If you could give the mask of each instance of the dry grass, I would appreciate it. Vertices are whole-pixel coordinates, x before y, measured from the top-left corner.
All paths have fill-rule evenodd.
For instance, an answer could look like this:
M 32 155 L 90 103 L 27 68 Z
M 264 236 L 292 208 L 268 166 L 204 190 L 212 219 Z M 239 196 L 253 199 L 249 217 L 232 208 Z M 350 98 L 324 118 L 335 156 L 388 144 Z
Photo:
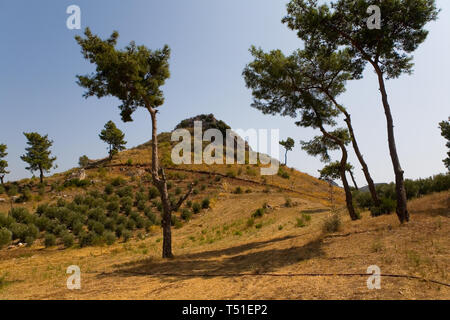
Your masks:
M 336 233 L 322 234 L 322 225 L 330 214 L 323 205 L 302 198 L 295 194 L 277 193 L 254 193 L 238 195 L 224 192 L 217 198 L 213 208 L 202 213 L 184 227 L 174 231 L 174 245 L 175 259 L 166 261 L 160 258 L 161 234 L 155 234 L 142 241 L 134 241 L 125 244 L 119 243 L 112 246 L 65 250 L 36 247 L 0 251 L 0 276 L 6 269 L 8 273 L 4 279 L 9 284 L 0 289 L 0 299 L 450 299 L 450 289 L 444 286 L 412 279 L 382 277 L 381 290 L 367 290 L 365 276 L 288 276 L 289 274 L 310 273 L 328 274 L 349 273 L 365 273 L 369 265 L 379 265 L 383 274 L 405 274 L 449 283 L 450 226 L 447 214 L 434 215 L 435 210 L 449 214 L 444 200 L 440 206 L 435 205 L 437 199 L 448 200 L 448 193 L 435 195 L 411 202 L 412 222 L 401 226 L 394 215 L 372 218 L 365 212 L 361 220 L 353 222 L 342 212 L 342 229 Z M 66 290 L 66 268 L 73 264 L 80 266 L 82 274 L 82 289 L 77 291 Z M 272 209 L 254 221 L 262 227 L 247 227 L 246 222 L 253 211 L 262 206 L 266 201 Z M 302 212 L 308 212 L 312 218 L 304 228 L 296 228 L 296 218 L 301 217 Z M 288 208 L 284 206 L 286 195 L 298 204 Z M 430 210 L 425 210 L 428 204 L 434 204 Z M 266 275 L 270 274 L 283 275 L 278 277 Z

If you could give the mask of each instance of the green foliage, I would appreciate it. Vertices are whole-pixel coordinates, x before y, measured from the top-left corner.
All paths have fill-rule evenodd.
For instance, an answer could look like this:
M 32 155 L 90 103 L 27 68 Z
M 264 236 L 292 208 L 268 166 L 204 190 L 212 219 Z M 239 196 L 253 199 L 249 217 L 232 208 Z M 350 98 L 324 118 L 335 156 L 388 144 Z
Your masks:
M 108 144 L 109 154 L 109 158 L 112 159 L 114 155 L 121 151 L 125 149 L 126 141 L 124 141 L 125 134 L 118 128 L 116 126 L 114 122 L 110 120 L 105 125 L 99 136 L 101 140 Z
M 389 214 L 395 211 L 396 205 L 396 201 L 393 199 L 384 197 L 380 199 L 380 203 L 381 202 L 379 207 L 371 207 L 370 209 L 372 217 L 373 216 L 377 216 L 385 214 Z
M 124 242 L 128 242 L 132 235 L 131 231 L 127 230 L 124 230 L 122 234 L 122 235 Z
M 90 161 L 88 157 L 85 155 L 84 155 L 80 157 L 79 160 L 78 165 L 79 163 L 80 168 L 85 168 L 89 165 Z
M 279 167 L 278 172 L 277 174 L 279 174 L 277 175 L 285 179 L 289 179 L 290 177 L 289 173 L 286 171 L 285 171 L 283 167 Z
M 74 236 L 71 234 L 67 232 L 63 234 L 62 239 L 63 244 L 65 248 L 69 248 L 73 246 L 74 242 Z
M 259 208 L 255 210 L 256 211 L 252 213 L 252 218 L 259 218 L 263 216 L 265 212 L 265 209 L 263 208 Z
M 56 236 L 52 234 L 48 233 L 47 233 L 44 238 L 44 243 L 45 247 L 50 247 L 55 245 L 56 243 Z
M 192 212 L 189 209 L 185 208 L 182 210 L 181 217 L 184 221 L 188 221 L 190 220 L 192 216 Z
M 149 188 L 148 197 L 150 200 L 155 198 L 159 196 L 160 195 L 159 190 L 155 187 L 153 186 Z
M 8 228 L 2 227 L 0 229 L 0 249 L 5 246 L 9 245 L 12 239 L 12 232 L 7 229 Z
M 85 97 L 96 96 L 100 98 L 110 95 L 116 97 L 123 102 L 120 108 L 123 121 L 132 121 L 131 115 L 139 107 L 155 108 L 162 105 L 164 101 L 163 94 L 160 88 L 169 76 L 169 65 L 170 49 L 165 45 L 163 49 L 153 51 L 143 46 L 137 46 L 133 41 L 121 51 L 115 48 L 119 34 L 115 31 L 108 39 L 103 40 L 91 33 L 90 28 L 85 28 L 84 37 L 79 36 L 75 37 L 82 50 L 83 57 L 96 66 L 96 72 L 85 76 L 77 76 L 79 85 L 87 89 L 84 95 Z
M 110 231 L 106 231 L 104 236 L 106 244 L 109 245 L 111 245 L 115 243 L 116 239 L 116 237 L 114 233 Z
M 50 148 L 54 142 L 48 139 L 48 135 L 42 136 L 34 131 L 30 133 L 23 133 L 27 139 L 27 144 L 30 146 L 26 148 L 26 154 L 20 157 L 24 162 L 28 163 L 28 167 L 25 168 L 32 172 L 39 171 L 41 175 L 41 181 L 42 183 L 43 173 L 45 172 L 49 172 L 53 165 L 53 163 L 56 159 L 56 157 L 50 157 L 51 153 Z
M 234 193 L 237 194 L 242 194 L 243 192 L 242 188 L 239 186 L 235 188 Z
M 330 233 L 335 232 L 339 230 L 341 225 L 341 220 L 340 216 L 336 213 L 334 213 L 324 221 L 324 223 L 322 229 L 324 233 Z
M 208 209 L 210 206 L 210 200 L 209 198 L 205 198 L 202 200 L 202 204 L 201 205 L 203 209 Z
M 443 136 L 446 140 L 446 146 L 449 150 L 450 148 L 450 118 L 449 116 L 448 121 L 443 121 L 439 123 L 439 125 L 441 132 L 442 138 Z M 450 171 L 450 149 L 447 153 L 447 158 L 443 160 L 443 162 L 446 168 Z M 1 164 L 0 166 L 0 175 L 1 173 Z M 1 155 L 0 157 L 1 159 Z
M 192 209 L 194 214 L 198 214 L 200 212 L 201 208 L 201 204 L 197 202 L 194 202 L 192 205 Z
M 9 154 L 5 151 L 7 150 L 7 145 L 5 144 L 0 144 L 0 180 L 3 185 L 4 175 L 11 173 L 5 169 L 8 167 L 8 162 L 2 158 L 4 158 Z M 1 192 L 0 193 L 0 194 L 4 192 L 5 191 Z

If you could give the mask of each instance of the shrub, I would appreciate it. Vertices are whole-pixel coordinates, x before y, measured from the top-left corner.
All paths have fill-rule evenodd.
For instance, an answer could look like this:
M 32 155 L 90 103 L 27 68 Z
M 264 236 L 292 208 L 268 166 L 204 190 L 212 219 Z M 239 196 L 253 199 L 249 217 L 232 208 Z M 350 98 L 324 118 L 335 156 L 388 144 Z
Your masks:
M 122 224 L 121 224 L 117 226 L 115 230 L 115 233 L 118 238 L 120 238 L 123 234 L 123 233 L 125 230 L 125 226 Z
M 4 247 L 5 246 L 9 245 L 12 240 L 12 232 L 7 229 L 4 227 L 3 226 L 0 230 L 0 248 Z
M 114 233 L 109 231 L 107 233 L 106 231 L 104 238 L 105 236 L 105 241 L 107 245 L 112 245 L 116 241 L 116 237 Z
M 137 209 L 140 211 L 144 211 L 144 210 L 146 206 L 146 202 L 144 200 L 140 200 L 137 204 Z
M 253 218 L 259 218 L 263 216 L 264 215 L 264 211 L 266 211 L 262 208 L 258 208 L 252 215 Z
M 256 230 L 257 229 L 261 229 L 262 227 L 262 223 L 259 223 L 255 225 Z
M 115 187 L 121 186 L 126 184 L 126 180 L 120 176 L 115 178 L 111 181 L 111 185 Z
M 16 222 L 20 223 L 24 223 L 26 224 L 34 222 L 34 216 L 30 214 L 28 210 L 25 208 L 17 207 L 19 208 L 12 208 L 10 211 L 10 216 L 16 220 Z
M 48 233 L 45 235 L 44 242 L 45 247 L 50 247 L 55 245 L 56 243 L 56 236 L 50 233 Z
M 255 221 L 254 218 L 249 218 L 246 223 L 247 228 L 248 227 L 252 227 L 253 226 Z
M 133 160 L 132 159 L 128 159 L 126 163 L 127 166 L 132 166 L 133 164 Z
M 63 244 L 65 248 L 69 248 L 73 246 L 74 242 L 74 236 L 71 234 L 67 232 L 63 234 L 62 239 Z
M 126 228 L 129 230 L 134 230 L 136 227 L 136 222 L 132 219 L 128 219 L 126 223 Z
M 235 195 L 236 194 L 242 194 L 243 192 L 242 188 L 239 186 L 234 190 Z
M 122 235 L 123 237 L 124 242 L 126 242 L 130 239 L 132 235 L 131 231 L 127 230 L 124 230 Z
M 393 212 L 395 210 L 396 206 L 396 201 L 393 199 L 387 198 L 383 198 L 379 201 L 381 202 L 380 207 L 374 207 L 374 206 L 370 208 L 371 214 L 371 216 L 375 217 L 378 216 L 385 214 L 389 214 Z
M 182 224 L 179 218 L 175 215 L 171 215 L 171 225 L 178 229 L 182 227 Z
M 178 195 L 180 195 L 182 193 L 182 189 L 179 187 L 178 186 L 175 190 L 175 194 Z
M 285 179 L 289 179 L 290 176 L 288 172 L 284 171 L 285 170 L 281 167 L 280 167 L 277 174 L 279 174 L 277 175 Z
M 292 201 L 291 199 L 287 197 L 286 199 L 285 197 L 285 207 L 292 207 L 293 205 Z
M 96 234 L 101 235 L 103 234 L 105 228 L 103 224 L 101 222 L 97 221 L 95 222 L 94 223 L 92 229 Z
M 210 199 L 208 198 L 204 198 L 202 201 L 202 208 L 204 209 L 208 209 L 210 206 Z
M 195 201 L 192 205 L 192 209 L 194 214 L 198 214 L 200 212 L 201 208 L 201 207 L 200 203 L 196 202 Z
M 341 225 L 341 221 L 340 216 L 336 213 L 334 213 L 334 214 L 327 218 L 324 223 L 323 226 L 323 232 L 328 233 L 335 232 L 339 230 Z
M 296 226 L 299 227 L 304 227 L 306 226 L 305 222 L 303 218 L 296 218 L 297 221 Z
M 104 190 L 105 194 L 110 195 L 114 192 L 114 188 L 112 184 L 109 184 L 105 186 Z
M 189 221 L 192 215 L 191 211 L 189 209 L 185 208 L 182 210 L 181 217 L 182 219 L 186 221 Z
M 18 239 L 20 239 L 21 242 L 24 242 L 27 235 L 28 228 L 27 225 L 15 222 L 11 224 L 9 228 L 12 233 L 12 236 L 13 240 Z
M 160 195 L 159 190 L 155 187 L 153 186 L 149 188 L 148 197 L 150 200 L 155 198 L 159 196 Z
M 73 224 L 72 229 L 72 230 L 75 235 L 79 235 L 83 229 L 83 224 L 81 222 L 77 221 Z
M 305 222 L 309 222 L 311 219 L 311 215 L 304 213 L 302 213 L 302 218 Z

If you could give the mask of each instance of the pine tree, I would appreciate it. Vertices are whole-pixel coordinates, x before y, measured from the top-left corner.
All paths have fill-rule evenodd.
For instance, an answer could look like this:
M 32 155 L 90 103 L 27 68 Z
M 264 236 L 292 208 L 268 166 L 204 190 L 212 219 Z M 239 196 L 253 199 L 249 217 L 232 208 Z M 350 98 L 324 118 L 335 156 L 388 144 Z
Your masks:
M 285 165 L 287 165 L 287 152 L 292 150 L 295 145 L 295 141 L 290 137 L 289 137 L 285 140 L 283 140 L 278 143 L 283 146 L 285 149 Z
M 26 143 L 30 146 L 25 149 L 27 153 L 20 158 L 24 161 L 30 165 L 26 169 L 32 172 L 39 171 L 40 177 L 40 182 L 43 183 L 44 176 L 44 172 L 49 172 L 53 165 L 53 163 L 56 159 L 56 157 L 50 157 L 51 153 L 50 148 L 54 142 L 48 139 L 48 135 L 42 136 L 34 131 L 30 133 L 24 133 L 24 134 L 28 141 Z
M 105 125 L 99 136 L 101 140 L 108 144 L 109 160 L 112 160 L 113 156 L 119 152 L 125 149 L 126 141 L 124 141 L 125 134 L 117 127 L 113 121 L 108 121 Z
M 161 88 L 170 75 L 169 66 L 170 49 L 167 45 L 159 50 L 151 50 L 142 45 L 138 47 L 133 41 L 122 50 L 115 48 L 119 33 L 114 31 L 108 39 L 104 40 L 95 35 L 87 28 L 84 33 L 84 37 L 76 36 L 76 40 L 81 47 L 84 58 L 96 66 L 96 71 L 92 74 L 77 77 L 79 86 L 87 89 L 83 97 L 97 96 L 99 98 L 107 96 L 114 96 L 123 102 L 119 107 L 123 122 L 132 121 L 132 115 L 137 108 L 144 108 L 150 113 L 152 128 L 152 166 L 151 170 L 153 183 L 159 189 L 163 211 L 162 225 L 163 229 L 163 247 L 162 254 L 163 258 L 173 257 L 171 241 L 171 228 L 172 212 L 177 211 L 192 191 L 192 184 L 184 196 L 180 198 L 178 202 L 174 204 L 170 203 L 165 173 L 159 163 L 158 152 L 157 119 L 158 108 L 164 104 L 164 97 Z
M 0 181 L 3 186 L 4 182 L 4 179 L 5 175 L 11 173 L 5 169 L 8 167 L 8 162 L 2 158 L 4 158 L 9 154 L 5 151 L 7 150 L 7 145 L 5 144 L 0 144 Z

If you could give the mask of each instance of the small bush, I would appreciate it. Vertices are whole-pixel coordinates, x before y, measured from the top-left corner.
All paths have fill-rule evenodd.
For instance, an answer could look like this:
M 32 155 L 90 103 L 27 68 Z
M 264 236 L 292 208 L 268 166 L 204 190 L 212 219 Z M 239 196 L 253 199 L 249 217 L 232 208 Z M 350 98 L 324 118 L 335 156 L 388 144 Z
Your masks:
M 55 245 L 56 243 L 56 236 L 52 234 L 48 233 L 45 235 L 44 242 L 45 247 L 50 247 Z
M 194 214 L 198 214 L 200 212 L 201 208 L 201 207 L 200 203 L 196 202 L 195 201 L 192 205 L 192 209 Z
M 324 223 L 322 228 L 324 233 L 330 233 L 335 232 L 339 230 L 341 225 L 341 220 L 339 215 L 335 213 L 334 214 L 327 218 Z
M 110 231 L 109 231 L 105 233 L 104 238 L 105 236 L 105 241 L 107 245 L 111 245 L 115 243 L 116 239 L 116 237 L 114 233 Z
M 4 227 L 3 226 L 0 230 L 0 248 L 4 247 L 5 246 L 9 245 L 12 240 L 12 232 L 7 229 Z
M 254 213 L 253 211 L 252 217 L 255 218 L 259 218 L 263 216 L 265 211 L 263 208 L 258 208 L 257 211 L 256 209 Z
M 306 226 L 305 222 L 303 218 L 296 218 L 297 221 L 296 226 L 297 227 L 304 227 Z
M 105 186 L 104 190 L 105 194 L 110 195 L 114 192 L 114 188 L 112 184 L 109 184 Z
M 130 241 L 128 240 L 130 239 L 132 235 L 131 231 L 128 230 L 124 230 L 122 234 L 122 235 L 124 242 Z
M 202 201 L 202 208 L 204 209 L 208 209 L 210 206 L 210 199 L 208 198 L 204 198 Z
M 370 207 L 371 215 L 374 217 L 385 214 L 389 214 L 393 212 L 395 210 L 396 206 L 396 202 L 394 199 L 388 198 L 382 198 L 381 201 L 380 207 Z
M 153 186 L 149 188 L 149 190 L 148 195 L 150 200 L 155 198 L 159 196 L 160 194 L 157 188 Z
M 285 198 L 285 202 L 284 206 L 287 207 L 292 207 L 293 205 L 292 200 L 289 198 Z
M 255 221 L 254 218 L 249 218 L 246 223 L 247 228 L 248 227 L 252 227 L 253 226 Z
M 191 219 L 192 214 L 190 210 L 185 208 L 185 209 L 182 210 L 181 217 L 183 220 L 188 221 Z
M 239 186 L 234 190 L 235 195 L 236 194 L 242 194 L 243 192 L 242 188 Z
M 71 234 L 67 232 L 63 234 L 62 239 L 63 244 L 65 248 L 69 248 L 73 246 L 74 242 L 74 236 Z

